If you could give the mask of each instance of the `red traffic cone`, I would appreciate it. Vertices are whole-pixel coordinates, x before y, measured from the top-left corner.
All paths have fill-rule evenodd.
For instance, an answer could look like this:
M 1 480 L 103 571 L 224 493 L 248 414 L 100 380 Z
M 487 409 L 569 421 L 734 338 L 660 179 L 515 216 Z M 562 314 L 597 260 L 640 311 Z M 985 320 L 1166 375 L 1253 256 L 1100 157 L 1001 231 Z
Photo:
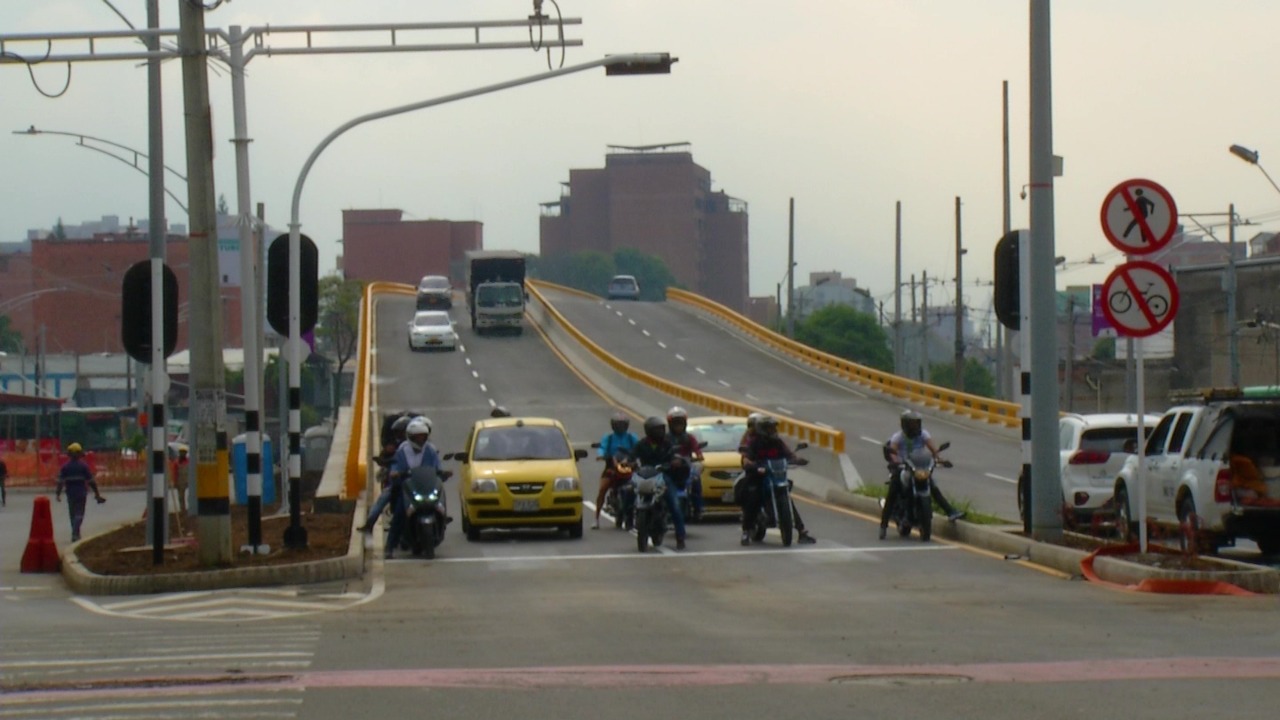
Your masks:
M 21 573 L 57 573 L 60 568 L 60 560 L 54 538 L 50 503 L 47 496 L 42 495 L 35 498 L 29 540 L 21 560 Z

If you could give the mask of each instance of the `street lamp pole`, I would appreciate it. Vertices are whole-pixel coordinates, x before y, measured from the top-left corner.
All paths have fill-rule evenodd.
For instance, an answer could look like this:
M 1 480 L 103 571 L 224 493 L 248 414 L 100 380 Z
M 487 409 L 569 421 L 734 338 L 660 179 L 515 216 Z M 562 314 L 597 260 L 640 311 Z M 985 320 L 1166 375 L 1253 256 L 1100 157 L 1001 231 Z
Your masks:
M 505 90 L 599 67 L 605 67 L 607 75 L 670 73 L 670 66 L 678 60 L 665 53 L 610 55 L 596 60 L 375 112 L 356 117 L 335 129 L 318 144 L 306 160 L 296 181 L 292 197 L 289 230 L 289 300 L 288 304 L 289 334 L 287 345 L 289 384 L 289 461 L 288 466 L 291 495 L 297 493 L 300 486 L 301 462 L 300 452 L 301 434 L 301 350 L 300 323 L 301 301 L 300 293 L 301 281 L 300 201 L 304 183 L 319 155 L 334 141 L 349 130 L 368 122 Z M 300 523 L 298 498 L 290 497 L 291 521 L 284 538 L 285 547 L 298 548 L 306 546 L 306 532 Z

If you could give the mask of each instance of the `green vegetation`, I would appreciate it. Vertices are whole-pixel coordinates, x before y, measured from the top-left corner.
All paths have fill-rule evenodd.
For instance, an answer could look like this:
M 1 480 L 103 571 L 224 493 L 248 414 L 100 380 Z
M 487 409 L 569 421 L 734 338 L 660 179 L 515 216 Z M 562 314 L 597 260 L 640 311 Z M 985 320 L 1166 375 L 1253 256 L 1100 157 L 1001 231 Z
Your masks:
M 978 512 L 973 509 L 972 500 L 965 499 L 961 500 L 952 500 L 953 507 L 965 513 L 963 521 L 980 525 L 1008 525 L 1017 523 L 996 516 Z M 876 482 L 869 485 L 864 485 L 855 490 L 855 494 L 882 500 L 887 496 L 887 487 L 884 482 Z M 941 513 L 941 509 L 934 504 L 934 513 Z
M 970 394 L 986 397 L 996 397 L 994 378 L 991 373 L 981 362 L 974 358 L 966 358 L 963 376 L 964 385 L 963 391 Z M 929 383 L 938 386 L 954 389 L 954 363 L 938 363 L 930 366 Z
M 887 371 L 892 369 L 893 358 L 887 334 L 872 315 L 860 312 L 847 305 L 830 305 L 812 313 L 796 326 L 795 340 L 825 352 L 874 368 Z
M 8 353 L 21 354 L 24 350 L 24 345 L 22 335 L 11 326 L 11 320 L 9 316 L 5 315 L 0 316 L 0 351 Z
M 320 278 L 318 290 L 318 322 L 315 334 L 322 352 L 331 355 L 336 361 L 339 376 L 356 351 L 359 329 L 359 311 L 362 300 L 364 287 L 362 281 L 345 279 L 336 274 Z
M 630 248 L 623 248 L 610 255 L 592 251 L 545 257 L 533 257 L 529 259 L 530 272 L 535 277 L 602 296 L 606 296 L 608 283 L 613 276 L 622 274 L 635 276 L 641 289 L 640 300 L 659 301 L 664 299 L 666 287 L 679 287 L 674 277 L 662 259 Z

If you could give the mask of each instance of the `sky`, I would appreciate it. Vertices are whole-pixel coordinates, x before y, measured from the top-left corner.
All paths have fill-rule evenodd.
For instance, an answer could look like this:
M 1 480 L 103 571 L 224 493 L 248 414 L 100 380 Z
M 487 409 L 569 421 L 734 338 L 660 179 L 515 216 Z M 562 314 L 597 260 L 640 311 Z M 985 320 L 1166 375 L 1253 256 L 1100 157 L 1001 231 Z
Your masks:
M 1012 224 L 1028 225 L 1029 204 L 1018 196 L 1029 177 L 1029 0 L 599 0 L 558 0 L 562 16 L 583 21 L 564 30 L 584 44 L 564 50 L 566 66 L 624 52 L 669 52 L 680 59 L 669 76 L 610 77 L 593 70 L 381 120 L 346 133 L 322 154 L 308 175 L 301 198 L 301 229 L 318 243 L 322 273 L 335 265 L 343 209 L 401 208 L 408 219 L 481 220 L 487 248 L 537 252 L 539 203 L 557 199 L 571 168 L 603 167 L 607 146 L 686 142 L 717 188 L 749 204 L 751 294 L 771 295 L 786 271 L 789 201 L 794 197 L 797 276 L 837 269 L 893 311 L 895 203 L 902 202 L 903 280 L 923 273 L 947 281 L 930 288 L 929 305 L 955 302 L 956 197 L 960 197 L 965 302 L 981 316 L 989 307 L 992 250 L 1002 231 L 1002 81 L 1009 81 Z M 1168 188 L 1183 213 L 1225 213 L 1230 203 L 1260 224 L 1239 229 L 1238 240 L 1280 228 L 1280 194 L 1260 171 L 1228 153 L 1233 142 L 1259 151 L 1261 166 L 1280 174 L 1280 98 L 1274 91 L 1280 6 L 1272 0 L 1073 0 L 1052 5 L 1053 152 L 1064 158 L 1064 174 L 1054 182 L 1056 254 L 1067 258 L 1058 287 L 1101 282 L 1122 259 L 1101 233 L 1098 210 L 1111 187 L 1130 178 L 1149 178 Z M 253 57 L 246 84 L 253 201 L 265 203 L 268 223 L 287 228 L 294 184 L 308 155 L 329 132 L 356 116 L 547 71 L 547 52 L 520 50 Z M 0 240 L 21 241 L 27 230 L 118 215 L 123 220 L 148 214 L 145 177 L 64 137 L 1 134 L 0 138 Z M 89 134 L 146 151 L 146 70 L 134 62 L 82 63 L 55 65 L 24 66 L 0 65 L 0 131 L 36 128 Z M 207 28 L 523 19 L 532 11 L 530 0 L 230 0 L 205 15 Z M 0 5 L 0 34 L 125 30 L 125 23 L 104 0 L 4 0 Z M 210 74 L 217 193 L 236 206 L 230 78 L 223 65 Z M 184 170 L 180 66 L 173 60 L 164 66 L 165 164 Z M 469 32 L 399 33 L 400 42 L 468 42 Z M 143 0 L 111 0 L 138 27 L 146 24 Z M 487 41 L 527 41 L 524 29 L 484 31 Z M 161 0 L 161 25 L 177 28 L 178 0 Z M 83 52 L 85 42 L 58 41 L 54 52 Z M 44 45 L 8 44 L 8 51 L 44 54 Z M 279 34 L 265 37 L 273 48 L 300 42 Z M 1224 218 L 1201 219 L 1225 240 Z M 169 221 L 186 223 L 180 207 L 169 201 Z M 185 187 L 176 180 L 169 188 L 185 201 Z M 122 51 L 132 46 L 119 42 L 98 51 Z M 316 46 L 340 42 L 316 35 Z

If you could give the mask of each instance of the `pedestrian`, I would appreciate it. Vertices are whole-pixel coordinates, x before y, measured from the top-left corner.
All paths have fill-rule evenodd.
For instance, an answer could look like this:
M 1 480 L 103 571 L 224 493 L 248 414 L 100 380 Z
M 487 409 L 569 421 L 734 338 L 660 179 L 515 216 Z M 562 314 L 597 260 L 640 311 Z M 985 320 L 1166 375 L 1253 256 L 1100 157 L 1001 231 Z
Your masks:
M 185 516 L 187 512 L 187 496 L 189 485 L 189 451 L 187 445 L 177 445 L 177 455 L 170 463 L 171 483 L 176 492 L 180 513 Z
M 92 490 L 96 500 L 100 504 L 107 501 L 101 494 L 90 469 L 83 459 L 83 449 L 79 443 L 74 442 L 67 446 L 68 461 L 60 468 L 56 488 L 56 501 L 61 502 L 64 488 L 67 494 L 68 508 L 72 533 L 72 542 L 80 541 L 81 527 L 84 517 L 88 490 Z
M 8 472 L 6 463 L 0 457 L 0 506 L 4 506 L 7 505 L 7 493 L 6 484 Z

